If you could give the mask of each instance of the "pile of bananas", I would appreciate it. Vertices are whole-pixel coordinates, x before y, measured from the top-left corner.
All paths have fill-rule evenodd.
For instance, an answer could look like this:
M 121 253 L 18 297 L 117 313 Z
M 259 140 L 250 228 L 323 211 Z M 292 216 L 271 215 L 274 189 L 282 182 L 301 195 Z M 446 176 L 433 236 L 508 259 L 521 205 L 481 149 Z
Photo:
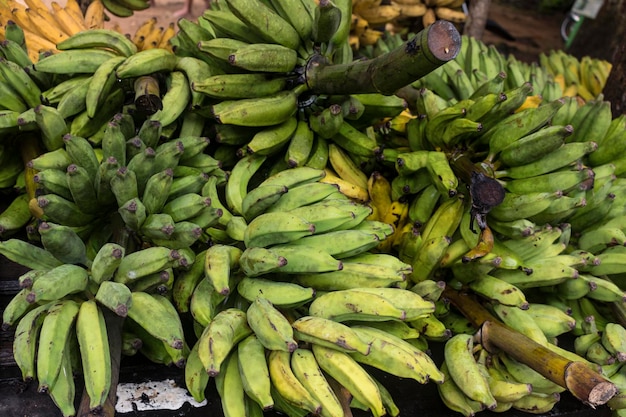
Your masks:
M 498 51 L 494 45 L 487 45 L 478 39 L 463 35 L 463 48 L 455 59 L 443 65 L 414 84 L 415 88 L 426 87 L 447 100 L 455 99 L 460 100 L 490 92 L 498 92 L 519 87 L 526 83 L 532 84 L 533 92 L 525 106 L 538 105 L 542 100 L 551 101 L 563 97 L 576 97 L 580 102 L 602 99 L 602 93 L 612 66 L 609 62 L 587 56 L 579 59 L 562 51 L 555 51 L 540 54 L 540 62 L 527 63 L 519 60 L 512 54 L 505 56 Z M 399 35 L 385 34 L 374 46 L 361 48 L 360 52 L 367 57 L 375 57 L 398 44 Z
M 216 0 L 195 22 L 182 18 L 168 48 L 145 48 L 113 29 L 86 29 L 54 44 L 59 52 L 31 60 L 19 42 L 20 25 L 11 26 L 1 47 L 18 46 L 0 62 L 3 83 L 0 185 L 15 197 L 0 215 L 0 253 L 31 270 L 18 278 L 21 289 L 3 312 L 3 329 L 15 328 L 15 358 L 26 380 L 36 379 L 66 416 L 74 415 L 74 373 L 83 375 L 93 412 L 102 408 L 112 387 L 107 320 L 111 314 L 126 318 L 120 335 L 123 355 L 141 354 L 155 362 L 184 368 L 187 389 L 200 401 L 213 376 L 226 415 L 248 415 L 272 408 L 290 415 L 343 416 L 345 407 L 364 409 L 377 416 L 400 414 L 390 391 L 367 371 L 369 366 L 422 384 L 436 382 L 444 404 L 468 417 L 483 409 L 549 412 L 564 389 L 504 352 L 494 353 L 473 340 L 476 327 L 444 299 L 447 288 L 472 292 L 493 315 L 521 334 L 569 359 L 586 363 L 621 389 L 609 406 L 625 410 L 618 327 L 626 283 L 624 178 L 626 174 L 626 116 L 614 117 L 601 93 L 584 101 L 565 95 L 541 64 L 525 66 L 472 39 L 463 38 L 460 56 L 393 94 L 365 92 L 334 93 L 341 88 L 316 84 L 311 67 L 343 68 L 354 60 L 349 38 L 351 2 Z M 444 363 L 436 364 L 427 353 L 431 341 L 444 344 Z M 577 348 L 571 352 L 557 346 L 559 336 L 576 335 Z M 405 44 L 394 34 L 394 50 Z M 188 318 L 194 332 L 182 332 Z
M 370 45 L 374 45 L 384 32 L 401 33 L 411 30 L 419 30 L 428 27 L 437 20 L 441 19 L 459 24 L 465 22 L 466 16 L 462 9 L 463 1 L 457 0 L 395 0 L 391 1 L 371 0 L 352 0 L 352 16 L 350 34 L 350 44 L 356 49 Z
M 105 10 L 102 2 L 98 0 L 90 2 L 84 14 L 77 0 L 68 0 L 63 7 L 57 2 L 50 3 L 50 9 L 45 2 L 38 0 L 30 0 L 23 3 L 12 0 L 7 0 L 0 3 L 0 24 L 2 28 L 0 39 L 14 39 L 17 24 L 23 33 L 19 41 L 20 45 L 25 46 L 31 61 L 37 62 L 41 52 L 58 52 L 56 44 L 79 32 L 90 29 L 104 28 Z

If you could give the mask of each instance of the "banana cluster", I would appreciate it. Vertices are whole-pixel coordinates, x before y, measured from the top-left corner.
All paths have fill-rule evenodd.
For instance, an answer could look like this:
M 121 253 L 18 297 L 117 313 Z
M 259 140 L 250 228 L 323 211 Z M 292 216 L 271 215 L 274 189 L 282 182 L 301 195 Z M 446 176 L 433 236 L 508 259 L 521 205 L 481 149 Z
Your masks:
M 465 22 L 466 16 L 461 7 L 464 1 L 456 0 L 397 0 L 386 2 L 379 0 L 352 0 L 352 17 L 350 31 L 350 45 L 356 50 L 375 45 L 379 39 L 387 33 L 404 33 L 406 29 L 415 30 L 426 28 L 439 19 L 445 20 L 458 24 Z
M 494 45 L 487 45 L 478 39 L 464 35 L 461 51 L 454 60 L 440 67 L 415 83 L 416 87 L 426 87 L 447 100 L 455 99 L 459 100 L 467 98 L 472 94 L 481 95 L 489 91 L 497 91 L 501 88 L 507 90 L 519 87 L 526 83 L 532 83 L 533 92 L 525 106 L 535 106 L 543 100 L 551 101 L 563 97 L 574 97 L 582 102 L 602 99 L 602 92 L 611 69 L 610 62 L 586 56 L 580 59 L 561 51 L 551 51 L 547 54 L 542 53 L 538 62 L 529 63 L 518 60 L 513 54 L 504 55 L 498 51 Z M 388 48 L 386 39 L 401 35 L 384 34 L 379 42 L 384 44 L 370 48 L 362 48 L 364 56 L 377 56 Z
M 390 96 L 376 93 L 312 94 L 304 76 L 307 65 L 349 64 L 353 59 L 349 39 L 351 2 L 231 0 L 213 3 L 196 21 L 181 19 L 168 48 L 156 47 L 156 21 L 149 21 L 135 40 L 113 29 L 89 28 L 54 44 L 59 52 L 31 60 L 19 44 L 20 26 L 0 45 L 5 58 L 0 60 L 2 104 L 0 185 L 17 189 L 19 195 L 0 215 L 0 254 L 31 269 L 19 279 L 21 290 L 3 312 L 3 328 L 16 328 L 16 358 L 25 379 L 37 379 L 67 415 L 72 415 L 73 386 L 52 364 L 83 373 L 93 409 L 101 407 L 110 384 L 107 328 L 101 324 L 110 313 L 127 317 L 121 336 L 124 355 L 142 354 L 155 362 L 184 368 L 186 384 L 195 399 L 202 400 L 213 376 L 226 415 L 244 415 L 273 408 L 290 415 L 343 416 L 346 407 L 368 410 L 374 415 L 399 414 L 390 392 L 366 370 L 370 367 L 421 383 L 437 382 L 446 405 L 469 416 L 483 409 L 551 410 L 563 389 L 505 354 L 490 355 L 473 341 L 474 326 L 440 297 L 447 286 L 471 292 L 506 325 L 564 356 L 600 366 L 605 375 L 617 376 L 620 353 L 616 315 L 610 310 L 624 300 L 624 194 L 626 117 L 611 117 L 610 104 L 599 96 L 584 101 L 568 95 L 541 64 L 527 66 L 467 37 L 459 57 Z M 558 338 L 567 333 L 605 335 L 607 356 L 598 347 L 570 352 L 558 347 Z M 445 367 L 434 363 L 426 353 L 430 340 L 446 344 Z M 395 50 L 403 38 L 390 34 L 377 42 Z M 182 334 L 184 319 L 190 318 L 194 334 Z M 25 230 L 28 241 L 11 236 Z
M 561 50 L 552 50 L 547 53 L 541 53 L 539 56 L 539 61 L 546 70 L 553 75 L 555 81 L 560 84 L 564 96 L 579 96 L 584 100 L 588 100 L 596 98 L 601 94 L 612 67 L 611 63 L 605 60 L 598 59 L 587 56 L 583 56 L 580 60 L 573 56 Z
M 57 53 L 56 44 L 81 31 L 104 27 L 105 15 L 104 7 L 100 0 L 90 2 L 84 14 L 78 2 L 74 1 L 69 1 L 63 6 L 56 2 L 52 2 L 50 6 L 40 0 L 35 0 L 22 3 L 11 0 L 3 3 L 0 23 L 2 27 L 2 39 L 10 39 L 15 40 L 12 33 L 16 31 L 16 24 L 23 32 L 18 43 L 26 49 L 32 62 L 37 62 L 41 53 L 49 51 Z
M 446 377 L 444 383 L 437 386 L 440 397 L 449 408 L 465 416 L 471 416 L 483 410 L 500 413 L 512 410 L 535 414 L 549 413 L 559 401 L 562 388 L 544 377 L 531 368 L 502 352 L 492 355 L 469 334 L 461 333 L 452 337 L 446 344 L 444 350 L 444 359 L 441 365 L 442 372 Z

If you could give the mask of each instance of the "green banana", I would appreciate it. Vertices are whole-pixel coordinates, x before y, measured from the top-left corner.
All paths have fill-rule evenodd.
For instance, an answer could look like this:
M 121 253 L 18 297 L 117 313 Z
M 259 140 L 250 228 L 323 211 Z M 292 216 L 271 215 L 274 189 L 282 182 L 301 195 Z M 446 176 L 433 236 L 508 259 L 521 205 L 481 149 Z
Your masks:
M 103 313 L 94 299 L 82 302 L 76 320 L 76 331 L 82 362 L 86 391 L 89 398 L 89 408 L 94 411 L 101 410 L 107 398 L 111 385 L 111 355 L 109 349 L 109 340 Z
M 235 346 L 253 332 L 248 325 L 245 312 L 236 308 L 229 308 L 219 312 L 203 331 L 198 340 L 198 354 L 206 372 L 211 376 L 215 376 L 220 373 L 222 364 L 227 356 Z

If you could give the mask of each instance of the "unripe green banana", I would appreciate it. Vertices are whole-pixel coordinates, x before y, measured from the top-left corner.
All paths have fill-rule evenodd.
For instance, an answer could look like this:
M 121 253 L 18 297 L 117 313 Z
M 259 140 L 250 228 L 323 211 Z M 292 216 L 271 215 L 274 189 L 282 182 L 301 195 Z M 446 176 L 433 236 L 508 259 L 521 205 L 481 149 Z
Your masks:
M 219 312 L 204 330 L 200 336 L 198 342 L 198 354 L 206 372 L 211 376 L 215 376 L 219 374 L 221 370 L 221 366 L 227 356 L 235 346 L 253 332 L 248 325 L 245 312 L 235 308 L 229 308 Z
M 95 411 L 101 410 L 107 398 L 111 385 L 111 356 L 109 350 L 109 338 L 103 314 L 95 300 L 88 300 L 81 304 L 76 321 L 76 329 L 80 350 L 85 381 L 85 387 L 89 400 L 89 409 Z
M 27 225 L 27 223 L 31 220 L 32 216 L 29 207 L 29 196 L 25 192 L 24 194 L 20 194 L 14 198 L 6 208 L 0 214 L 0 237 L 5 238 L 17 232 Z
M 315 289 L 308 287 L 304 287 L 294 283 L 280 281 L 276 281 L 269 279 L 245 277 L 237 284 L 237 292 L 250 302 L 254 301 L 257 297 L 262 296 L 267 299 L 275 306 L 281 308 L 290 308 L 300 306 L 312 300 L 315 295 Z
M 285 121 L 291 117 L 297 110 L 297 93 L 292 90 L 283 90 L 276 93 L 258 98 L 249 98 L 229 100 L 224 100 L 211 106 L 210 113 L 219 123 L 255 127 L 271 126 Z
M 290 23 L 284 19 L 269 6 L 262 2 L 255 0 L 228 0 L 228 9 L 243 22 L 247 24 L 252 31 L 257 33 L 269 43 L 274 43 L 284 46 L 293 50 L 297 50 L 300 44 L 300 37 L 298 33 Z
M 269 350 L 280 350 L 289 352 L 293 352 L 297 347 L 297 343 L 294 337 L 294 332 L 291 324 L 281 311 L 276 308 L 269 300 L 261 296 L 253 300 L 246 311 L 246 315 L 248 324 L 264 347 Z
M 205 392 L 208 384 L 209 378 L 198 356 L 198 342 L 192 348 L 185 364 L 185 384 L 190 393 L 195 400 L 200 402 L 205 399 Z
M 60 299 L 67 295 L 83 291 L 87 288 L 88 280 L 88 275 L 87 270 L 80 266 L 71 264 L 62 264 L 49 270 L 45 273 L 37 277 L 30 289 L 30 293 L 26 299 L 31 302 L 52 301 Z
M 129 229 L 135 231 L 139 231 L 141 227 L 147 216 L 145 207 L 139 198 L 133 198 L 122 205 L 118 210 L 118 212 L 124 223 Z
M 53 386 L 59 372 L 59 365 L 62 360 L 67 339 L 70 335 L 70 332 L 73 327 L 81 304 L 73 300 L 65 299 L 57 302 L 50 306 L 45 317 L 38 337 L 39 347 L 37 350 L 37 369 L 38 391 L 46 393 Z
M 116 282 L 125 283 L 133 281 L 149 274 L 157 272 L 173 265 L 176 260 L 180 258 L 180 252 L 162 246 L 153 246 L 126 254 L 122 259 L 113 277 Z
M 486 408 L 491 409 L 495 407 L 497 402 L 489 390 L 489 385 L 487 380 L 480 370 L 477 362 L 473 354 L 473 346 L 474 348 L 473 336 L 468 334 L 457 334 L 447 341 L 444 347 L 444 353 L 446 362 L 450 376 L 461 390 L 470 398 L 483 404 Z
M 17 323 L 15 330 L 15 335 L 12 346 L 13 354 L 14 359 L 21 372 L 22 378 L 26 383 L 36 377 L 36 369 L 37 343 L 42 325 L 48 310 L 53 303 L 46 303 L 35 307 L 25 314 Z M 3 314 L 3 328 L 5 323 L 9 323 L 5 320 Z M 10 304 L 5 308 L 5 313 L 8 311 Z
M 213 98 L 228 99 L 241 99 L 255 97 L 262 97 L 275 94 L 284 89 L 286 83 L 286 79 L 282 77 L 271 77 L 267 75 L 258 73 L 246 73 L 244 74 L 218 74 L 202 79 L 194 79 L 191 84 L 191 87 L 194 91 L 199 92 Z
M 247 247 L 265 247 L 298 239 L 302 237 L 312 235 L 315 231 L 315 225 L 302 217 L 288 212 L 272 212 L 262 214 L 254 218 L 247 226 L 244 233 L 244 242 Z
M 295 132 L 298 123 L 296 117 L 292 116 L 286 120 L 275 125 L 266 127 L 254 134 L 254 135 L 245 147 L 245 152 L 250 153 L 264 155 L 272 155 L 276 153 L 286 146 Z
M 564 126 L 556 125 L 551 125 L 525 136 L 504 148 L 500 153 L 499 159 L 505 164 L 509 166 L 520 166 L 530 163 L 543 156 L 559 148 L 572 133 L 573 129 L 571 125 Z
M 68 200 L 72 200 L 72 197 L 67 180 L 66 172 L 59 169 L 50 168 L 37 172 L 34 177 L 33 180 L 45 194 L 55 194 Z
M 154 295 L 147 293 L 138 291 L 132 293 L 132 299 L 130 307 L 128 310 L 128 317 L 135 322 L 151 335 L 167 344 L 173 348 L 178 350 L 183 349 L 184 337 L 180 320 L 177 314 L 173 314 L 175 310 L 166 307 L 157 299 L 158 295 Z
M 130 289 L 126 285 L 112 281 L 105 281 L 100 284 L 96 293 L 95 294 L 95 300 L 112 311 L 119 316 L 126 317 L 128 309 L 131 305 L 132 301 L 132 297 Z
M 76 231 L 70 227 L 49 222 L 41 222 L 38 228 L 42 243 L 44 248 L 62 262 L 70 264 L 78 264 L 89 265 L 90 261 L 87 258 L 85 245 L 83 241 Z
M 54 74 L 69 74 L 82 73 L 93 74 L 104 62 L 113 57 L 117 56 L 114 52 L 98 48 L 80 48 L 82 49 L 67 50 L 59 54 L 53 54 L 40 59 L 37 63 L 37 69 L 42 72 Z
M 280 73 L 288 73 L 293 71 L 296 67 L 298 60 L 296 51 L 290 48 L 280 45 L 273 44 L 256 43 L 237 48 L 233 53 L 228 56 L 228 62 L 236 67 L 249 71 L 259 72 Z
M 127 57 L 137 52 L 137 47 L 130 39 L 113 30 L 107 29 L 92 29 L 88 31 L 82 31 L 77 33 L 57 44 L 57 49 L 62 50 L 92 48 L 99 48 L 113 49 L 119 54 Z
M 266 349 L 255 334 L 251 334 L 237 344 L 237 348 L 239 365 L 239 369 L 241 376 L 244 390 L 249 397 L 254 401 L 264 410 L 270 410 L 274 405 L 274 401 L 271 394 L 271 383 L 266 355 Z
M 383 416 L 385 412 L 379 388 L 377 384 L 359 363 L 348 354 L 337 350 L 314 344 L 312 350 L 320 368 L 343 386 L 360 402 L 368 407 L 374 416 Z
M 171 51 L 161 48 L 153 48 L 145 50 L 139 51 L 128 57 L 115 70 L 117 77 L 122 79 L 127 78 L 135 78 L 143 75 L 147 75 L 161 71 L 170 72 L 174 70 L 178 59 Z
M 327 318 L 315 316 L 303 316 L 293 322 L 292 326 L 297 339 L 302 341 L 325 346 L 345 352 L 358 352 L 365 356 L 370 353 L 370 345 L 357 335 L 350 326 Z
M 242 250 L 234 246 L 220 244 L 216 244 L 207 249 L 204 260 L 204 272 L 206 277 L 218 293 L 226 297 L 230 292 L 230 282 L 231 276 L 237 267 L 240 258 L 242 254 Z
M 314 355 L 310 349 L 298 348 L 293 353 L 291 357 L 291 369 L 296 377 L 312 396 L 320 402 L 322 408 L 320 415 L 327 417 L 343 414 L 342 406 L 324 374 L 320 368 Z

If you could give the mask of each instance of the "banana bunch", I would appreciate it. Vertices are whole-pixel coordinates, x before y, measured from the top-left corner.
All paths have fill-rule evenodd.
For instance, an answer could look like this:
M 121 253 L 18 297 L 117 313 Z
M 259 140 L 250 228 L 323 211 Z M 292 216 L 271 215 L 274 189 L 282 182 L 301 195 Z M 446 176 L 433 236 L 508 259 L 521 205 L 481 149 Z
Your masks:
M 8 29 L 16 25 L 24 31 L 20 43 L 27 51 L 31 61 L 37 62 L 41 53 L 49 51 L 58 52 L 56 44 L 81 31 L 104 27 L 105 13 L 101 0 L 90 2 L 84 14 L 77 1 L 69 1 L 62 5 L 57 2 L 52 2 L 49 7 L 45 2 L 35 0 L 22 3 L 11 0 L 2 3 L 2 18 L 1 23 L 3 27 L 2 39 L 13 39 L 14 28 Z
M 547 53 L 541 53 L 539 56 L 539 62 L 549 73 L 553 75 L 555 81 L 560 84 L 565 96 L 579 96 L 584 100 L 591 100 L 597 98 L 602 92 L 612 67 L 611 63 L 605 60 L 598 59 L 587 56 L 583 56 L 580 60 L 573 56 L 561 50 L 552 50 Z
M 40 392 L 49 394 L 64 416 L 75 415 L 75 385 L 74 376 L 81 373 L 89 399 L 89 410 L 97 413 L 107 400 L 111 386 L 111 356 L 106 321 L 107 314 L 126 318 L 126 326 L 132 324 L 151 337 L 142 340 L 148 347 L 150 338 L 159 342 L 161 351 L 168 352 L 181 367 L 184 362 L 184 338 L 180 317 L 169 299 L 157 293 L 154 279 L 151 287 L 144 286 L 151 276 L 165 270 L 187 267 L 187 258 L 171 248 L 155 246 L 126 254 L 123 246 L 113 243 L 103 243 L 93 259 L 89 258 L 87 245 L 71 227 L 44 222 L 39 227 L 42 237 L 42 247 L 16 238 L 2 241 L 0 251 L 4 256 L 31 269 L 19 278 L 21 290 L 9 303 L 3 313 L 3 330 L 15 326 L 13 345 L 14 357 L 25 381 L 36 380 Z
M 465 22 L 466 16 L 461 7 L 464 1 L 454 0 L 396 0 L 389 2 L 383 2 L 379 0 L 352 0 L 353 13 L 350 31 L 350 43 L 354 49 L 358 50 L 362 47 L 366 48 L 376 44 L 379 39 L 387 33 L 398 34 L 404 32 L 406 28 L 415 29 L 427 28 L 438 19 L 442 19 L 458 24 Z
M 528 82 L 533 85 L 533 92 L 525 106 L 536 106 L 543 100 L 551 101 L 563 97 L 576 97 L 579 101 L 602 100 L 601 95 L 611 69 L 610 63 L 587 56 L 580 60 L 562 51 L 553 51 L 541 54 L 538 62 L 527 63 L 517 59 L 511 54 L 505 56 L 493 45 L 488 45 L 477 39 L 463 35 L 462 49 L 454 60 L 438 68 L 413 84 L 415 88 L 426 87 L 447 100 L 462 100 L 473 94 L 482 95 L 489 91 L 497 93 L 519 87 Z M 384 45 L 368 48 L 362 48 L 364 56 L 377 56 L 381 49 L 389 46 Z M 398 36 L 385 33 L 380 39 Z
M 162 48 L 172 51 L 172 46 L 169 42 L 171 38 L 175 36 L 179 26 L 176 22 L 171 22 L 166 26 L 159 25 L 158 18 L 154 16 L 147 19 L 137 27 L 134 33 L 128 35 L 128 36 L 136 46 L 138 51 L 153 48 Z M 126 35 L 118 25 L 111 28 L 121 33 Z

